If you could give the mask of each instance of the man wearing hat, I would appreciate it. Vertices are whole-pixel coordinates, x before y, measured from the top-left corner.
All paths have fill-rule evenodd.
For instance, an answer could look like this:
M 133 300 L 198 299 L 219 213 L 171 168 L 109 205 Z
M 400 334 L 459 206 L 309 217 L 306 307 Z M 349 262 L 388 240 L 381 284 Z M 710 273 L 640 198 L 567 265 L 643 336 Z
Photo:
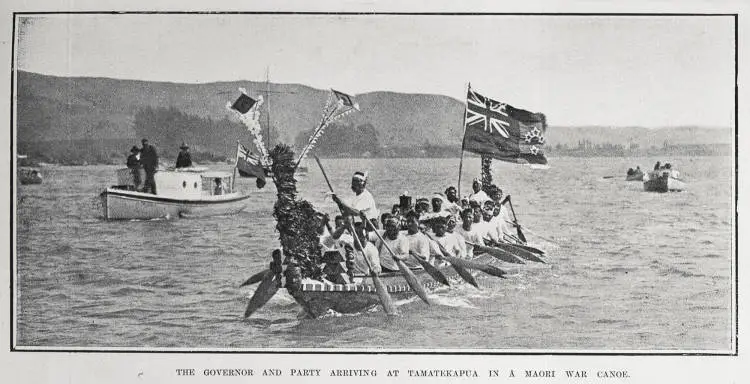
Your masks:
M 333 199 L 339 207 L 344 215 L 359 217 L 363 215 L 378 228 L 378 222 L 379 212 L 372 194 L 366 189 L 367 175 L 363 172 L 355 172 L 352 178 L 351 188 L 354 194 L 345 202 L 340 199 L 336 194 L 331 195 Z
M 156 195 L 156 186 L 154 178 L 158 165 L 158 155 L 155 148 L 149 144 L 147 139 L 143 137 L 142 141 L 141 156 L 140 161 L 146 174 L 144 185 L 144 192 L 149 192 Z
M 126 161 L 126 165 L 130 170 L 132 177 L 134 185 L 135 190 L 137 190 L 141 183 L 141 178 L 140 171 L 141 165 L 139 157 L 140 151 L 137 146 L 133 146 L 130 151 L 131 152 Z
M 190 153 L 188 151 L 189 147 L 183 142 L 180 147 L 180 151 L 177 158 L 176 164 L 176 168 L 180 168 L 191 167 L 193 166 Z

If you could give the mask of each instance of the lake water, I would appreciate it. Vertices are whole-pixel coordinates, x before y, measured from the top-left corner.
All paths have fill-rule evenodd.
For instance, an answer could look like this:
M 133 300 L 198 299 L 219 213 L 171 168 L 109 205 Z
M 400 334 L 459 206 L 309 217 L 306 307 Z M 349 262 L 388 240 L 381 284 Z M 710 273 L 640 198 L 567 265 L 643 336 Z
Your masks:
M 243 319 L 244 308 L 255 287 L 238 288 L 247 277 L 267 267 L 271 251 L 278 243 L 272 211 L 276 193 L 272 183 L 257 191 L 253 179 L 238 179 L 238 187 L 252 194 L 247 211 L 235 216 L 197 219 L 103 222 L 97 195 L 115 180 L 113 166 L 43 167 L 44 184 L 17 187 L 15 283 L 16 345 L 36 347 L 141 348 L 150 350 L 176 348 L 268 350 L 303 348 L 480 351 L 492 350 L 635 351 L 731 351 L 734 332 L 733 307 L 734 228 L 733 157 L 679 158 L 559 158 L 550 160 L 551 169 L 543 170 L 495 162 L 493 167 L 496 184 L 513 196 L 513 203 L 530 243 L 547 251 L 549 264 L 531 264 L 506 268 L 513 274 L 505 281 L 489 277 L 479 279 L 481 290 L 460 285 L 438 295 L 440 305 L 428 306 L 418 300 L 398 303 L 401 316 L 388 320 L 382 311 L 312 320 L 299 317 L 301 309 L 283 289 L 248 321 Z M 342 195 L 348 192 L 352 171 L 369 170 L 370 188 L 382 209 L 387 210 L 406 189 L 414 196 L 427 196 L 457 182 L 458 159 L 323 159 L 334 186 Z M 687 192 L 662 194 L 644 192 L 641 182 L 624 182 L 627 167 L 649 168 L 658 160 L 674 163 L 688 182 Z M 301 179 L 297 189 L 318 208 L 335 215 L 335 205 L 323 194 L 327 189 L 321 174 L 311 161 L 309 174 Z M 463 192 L 479 172 L 479 158 L 464 159 Z

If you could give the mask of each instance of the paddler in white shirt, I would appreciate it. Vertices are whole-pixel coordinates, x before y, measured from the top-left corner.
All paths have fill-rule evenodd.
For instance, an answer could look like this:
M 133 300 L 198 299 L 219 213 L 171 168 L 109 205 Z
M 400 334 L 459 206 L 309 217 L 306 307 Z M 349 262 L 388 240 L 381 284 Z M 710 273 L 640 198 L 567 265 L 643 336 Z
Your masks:
M 481 207 L 485 201 L 490 200 L 489 196 L 482 190 L 482 183 L 478 178 L 474 178 L 472 185 L 473 193 L 469 197 L 470 204 L 472 201 L 478 203 Z
M 484 241 L 483 237 L 474 227 L 474 213 L 472 209 L 466 209 L 461 212 L 462 225 L 455 230 L 455 233 L 460 236 L 465 240 L 466 251 L 466 258 L 473 258 L 474 254 L 473 252 L 474 246 L 466 242 L 470 242 L 475 244 L 484 245 Z
M 465 258 L 465 244 L 459 244 L 465 240 L 458 236 L 449 236 L 446 231 L 447 221 L 445 217 L 437 217 L 432 220 L 432 227 L 434 235 L 433 238 L 452 256 L 460 258 Z
M 342 211 L 343 215 L 358 217 L 363 213 L 372 224 L 378 228 L 378 219 L 379 213 L 374 199 L 371 193 L 366 189 L 367 177 L 366 173 L 357 171 L 353 174 L 351 185 L 351 189 L 354 194 L 344 202 L 335 194 L 332 195 L 332 198 Z
M 354 256 L 353 261 L 355 272 L 369 274 L 370 271 L 368 265 L 372 265 L 372 269 L 377 273 L 381 273 L 382 269 L 377 249 L 375 247 L 369 240 L 364 227 L 364 223 L 360 222 L 354 224 L 355 231 L 356 235 L 359 240 L 354 242 Z M 367 261 L 363 258 L 367 257 Z
M 412 267 L 420 266 L 416 260 L 412 260 L 413 257 L 419 257 L 430 262 L 430 243 L 429 238 L 420 231 L 419 214 L 412 210 L 406 213 L 407 230 L 405 236 L 409 241 L 410 258 L 406 260 L 407 266 Z
M 400 227 L 398 219 L 389 214 L 385 219 L 385 227 L 381 236 L 377 239 L 373 237 L 374 233 L 370 235 L 370 239 L 375 241 L 375 247 L 378 251 L 382 267 L 392 271 L 398 271 L 399 268 L 390 252 L 394 253 L 395 257 L 405 261 L 409 258 L 409 252 L 410 250 L 409 241 L 404 235 L 400 233 Z

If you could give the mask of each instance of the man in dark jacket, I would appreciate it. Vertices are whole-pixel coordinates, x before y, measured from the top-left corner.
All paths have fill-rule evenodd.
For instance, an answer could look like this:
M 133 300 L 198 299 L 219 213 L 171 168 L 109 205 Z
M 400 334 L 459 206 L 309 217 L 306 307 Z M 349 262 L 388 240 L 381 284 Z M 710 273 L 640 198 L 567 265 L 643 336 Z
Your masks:
M 146 179 L 144 185 L 144 192 L 149 192 L 156 195 L 156 186 L 154 178 L 158 165 L 158 155 L 156 150 L 152 145 L 148 144 L 148 139 L 142 139 L 141 157 L 140 161 L 146 174 Z
M 141 165 L 139 157 L 140 150 L 136 147 L 138 146 L 133 146 L 130 151 L 131 153 L 128 157 L 126 162 L 127 166 L 130 170 L 133 180 L 135 190 L 139 190 L 138 189 L 141 183 L 141 178 L 140 171 Z
M 179 152 L 176 163 L 176 168 L 192 167 L 193 166 L 190 153 L 188 151 L 189 147 L 183 142 L 180 148 L 181 151 Z

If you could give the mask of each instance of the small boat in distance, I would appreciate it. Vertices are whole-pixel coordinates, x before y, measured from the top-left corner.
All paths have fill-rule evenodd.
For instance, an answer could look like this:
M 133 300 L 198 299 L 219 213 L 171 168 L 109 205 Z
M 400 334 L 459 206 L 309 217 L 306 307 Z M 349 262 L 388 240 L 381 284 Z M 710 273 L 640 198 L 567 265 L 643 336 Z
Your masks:
M 40 171 L 34 168 L 29 168 L 26 167 L 22 168 L 18 168 L 17 172 L 17 176 L 19 181 L 22 185 L 37 184 L 41 184 L 43 179 L 42 180 L 42 175 Z
M 628 171 L 626 175 L 626 181 L 643 181 L 644 175 L 643 171 L 638 167 L 636 169 L 632 169 L 632 168 L 628 169 Z
M 669 169 L 661 169 L 659 170 L 649 171 L 647 175 L 643 177 L 644 183 L 644 190 L 648 192 L 678 192 L 686 189 L 686 184 L 683 180 L 679 178 L 679 172 Z
M 158 171 L 154 176 L 157 194 L 137 191 L 130 168 L 117 169 L 118 184 L 108 188 L 100 194 L 105 220 L 119 220 L 188 217 L 200 217 L 236 214 L 243 210 L 247 204 L 248 195 L 233 190 L 232 173 L 220 171 L 210 171 L 202 167 L 190 167 L 171 170 Z M 140 180 L 146 180 L 143 175 Z

